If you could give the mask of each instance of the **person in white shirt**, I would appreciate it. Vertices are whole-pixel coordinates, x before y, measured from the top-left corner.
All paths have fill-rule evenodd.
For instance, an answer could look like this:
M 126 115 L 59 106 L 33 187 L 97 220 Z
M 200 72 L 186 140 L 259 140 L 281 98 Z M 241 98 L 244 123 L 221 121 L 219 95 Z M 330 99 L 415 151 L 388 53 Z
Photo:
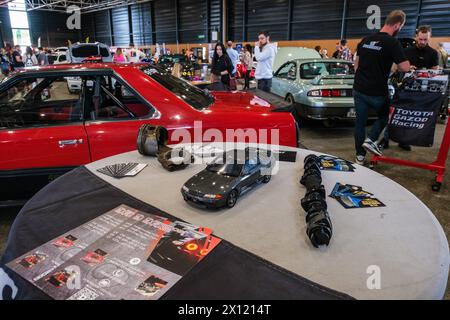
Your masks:
M 232 77 L 234 77 L 236 72 L 236 66 L 239 60 L 239 53 L 234 49 L 233 48 L 233 43 L 232 41 L 228 41 L 227 44 L 227 53 L 232 62 L 233 66 Z
M 128 62 L 136 63 L 140 61 L 142 59 L 146 58 L 146 54 L 138 49 L 135 49 L 134 44 L 129 44 L 130 48 L 126 51 L 125 55 Z
M 31 47 L 27 46 L 29 47 L 26 47 L 26 51 L 22 58 L 23 63 L 24 61 L 25 67 L 30 67 L 38 65 L 38 60 L 35 55 Z
M 273 65 L 274 61 L 277 51 L 276 45 L 270 43 L 270 34 L 266 31 L 261 31 L 258 36 L 258 40 L 255 44 L 254 55 L 258 63 L 255 72 L 255 78 L 258 84 L 258 89 L 268 92 L 270 92 L 271 87 L 272 83 L 273 71 Z

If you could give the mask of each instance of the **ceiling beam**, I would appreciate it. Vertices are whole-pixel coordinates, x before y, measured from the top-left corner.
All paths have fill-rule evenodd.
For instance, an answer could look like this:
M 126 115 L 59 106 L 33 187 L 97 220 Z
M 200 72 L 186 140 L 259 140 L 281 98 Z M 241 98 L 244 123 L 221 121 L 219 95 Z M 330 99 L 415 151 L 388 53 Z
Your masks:
M 134 4 L 138 4 L 148 2 L 153 0 L 90 0 L 86 1 L 80 0 L 26 0 L 27 11 L 42 10 L 48 11 L 52 11 L 65 12 L 68 6 L 75 5 L 80 7 L 80 13 L 88 13 L 114 8 Z

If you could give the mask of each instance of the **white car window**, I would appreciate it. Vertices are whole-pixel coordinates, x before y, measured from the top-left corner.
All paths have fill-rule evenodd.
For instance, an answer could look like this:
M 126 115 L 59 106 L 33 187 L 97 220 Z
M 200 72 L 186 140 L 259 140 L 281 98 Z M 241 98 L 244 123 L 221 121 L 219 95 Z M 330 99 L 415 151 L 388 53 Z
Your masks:
M 276 77 L 281 78 L 295 78 L 296 76 L 296 63 L 292 62 L 290 62 L 280 67 L 276 74 Z

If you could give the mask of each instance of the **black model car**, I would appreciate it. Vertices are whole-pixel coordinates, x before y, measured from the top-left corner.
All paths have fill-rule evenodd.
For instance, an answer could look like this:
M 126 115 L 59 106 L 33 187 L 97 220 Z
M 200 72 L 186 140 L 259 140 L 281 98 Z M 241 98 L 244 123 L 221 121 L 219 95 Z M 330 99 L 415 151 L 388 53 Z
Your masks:
M 209 208 L 232 207 L 236 204 L 238 197 L 259 183 L 268 183 L 271 178 L 271 170 L 273 161 L 272 157 L 267 151 L 263 151 L 253 148 L 248 148 L 244 150 L 231 150 L 216 158 L 203 170 L 188 180 L 182 187 L 181 192 L 185 201 L 189 201 Z

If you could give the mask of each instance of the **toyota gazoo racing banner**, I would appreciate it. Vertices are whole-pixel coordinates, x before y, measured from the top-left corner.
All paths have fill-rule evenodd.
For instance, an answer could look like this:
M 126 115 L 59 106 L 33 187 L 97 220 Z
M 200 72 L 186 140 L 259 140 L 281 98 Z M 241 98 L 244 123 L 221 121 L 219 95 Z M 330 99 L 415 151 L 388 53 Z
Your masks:
M 444 99 L 444 94 L 437 92 L 425 92 L 399 91 L 397 98 L 392 102 L 391 112 L 388 129 L 390 139 L 398 143 L 417 146 L 430 147 L 434 144 L 434 136 L 436 123 L 439 112 Z

